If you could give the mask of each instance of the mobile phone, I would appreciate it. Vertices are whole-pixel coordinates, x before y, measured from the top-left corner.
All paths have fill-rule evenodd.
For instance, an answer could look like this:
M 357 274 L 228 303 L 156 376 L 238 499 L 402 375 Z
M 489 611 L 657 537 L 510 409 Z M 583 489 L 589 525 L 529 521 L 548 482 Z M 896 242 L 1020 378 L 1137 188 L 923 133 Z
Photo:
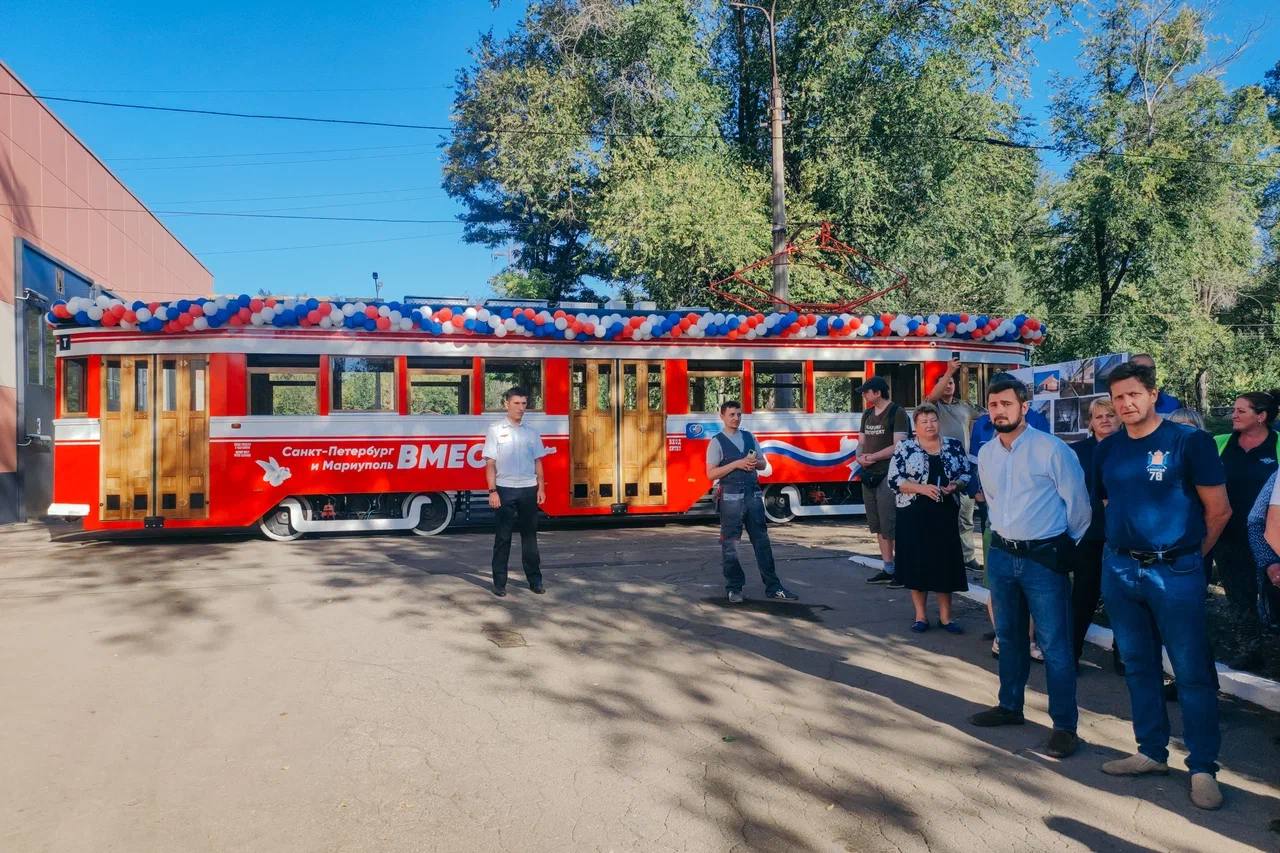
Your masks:
M 949 358 L 953 361 L 958 362 L 961 360 L 961 351 L 952 351 Z

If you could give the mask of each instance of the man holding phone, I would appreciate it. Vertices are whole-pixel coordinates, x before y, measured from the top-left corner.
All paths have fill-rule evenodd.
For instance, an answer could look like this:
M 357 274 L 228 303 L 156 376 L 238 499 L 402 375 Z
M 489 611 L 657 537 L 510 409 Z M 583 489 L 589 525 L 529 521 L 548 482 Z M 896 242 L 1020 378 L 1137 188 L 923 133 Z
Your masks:
M 799 598 L 783 586 L 776 573 L 758 475 L 771 473 L 771 466 L 759 451 L 759 445 L 751 433 L 740 428 L 742 413 L 741 402 L 727 399 L 720 407 L 722 430 L 710 439 L 706 453 L 706 469 L 709 480 L 719 480 L 720 537 L 727 596 L 729 603 L 742 603 L 745 574 L 737 555 L 736 547 L 745 526 L 753 548 L 767 598 L 772 600 L 793 601 Z
M 959 351 L 953 351 L 946 371 L 926 397 L 926 402 L 932 403 L 937 408 L 941 435 L 945 438 L 954 438 L 964 446 L 966 454 L 970 453 L 969 443 L 972 423 L 981 415 L 981 411 L 964 399 L 964 390 L 967 383 Z M 982 566 L 976 561 L 977 551 L 973 541 L 975 498 L 963 493 L 960 498 L 959 525 L 962 550 L 966 569 L 972 572 L 981 572 Z

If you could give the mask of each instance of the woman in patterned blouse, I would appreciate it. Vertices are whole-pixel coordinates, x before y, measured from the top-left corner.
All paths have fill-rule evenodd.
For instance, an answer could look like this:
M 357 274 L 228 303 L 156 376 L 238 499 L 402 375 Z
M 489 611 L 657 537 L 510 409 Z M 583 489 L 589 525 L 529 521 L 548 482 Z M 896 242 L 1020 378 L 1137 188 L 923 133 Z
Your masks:
M 891 460 L 888 476 L 889 487 L 896 493 L 897 519 L 896 577 L 910 592 L 916 616 L 910 630 L 920 633 L 929 629 L 926 607 L 928 592 L 936 592 L 941 627 L 953 634 L 963 633 L 963 628 L 951 619 L 951 593 L 968 589 L 958 524 L 959 496 L 971 477 L 970 464 L 961 441 L 940 436 L 937 409 L 929 404 L 921 404 L 913 413 L 915 435 L 900 443 Z

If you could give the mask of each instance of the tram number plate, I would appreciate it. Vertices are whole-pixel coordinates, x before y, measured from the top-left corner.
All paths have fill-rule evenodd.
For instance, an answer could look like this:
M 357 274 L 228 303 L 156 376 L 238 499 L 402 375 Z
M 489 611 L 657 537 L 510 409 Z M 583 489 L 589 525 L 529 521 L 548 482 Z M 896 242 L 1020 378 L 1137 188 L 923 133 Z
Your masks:
M 668 452 L 680 452 L 682 449 L 683 438 L 678 436 L 670 436 L 668 439 Z

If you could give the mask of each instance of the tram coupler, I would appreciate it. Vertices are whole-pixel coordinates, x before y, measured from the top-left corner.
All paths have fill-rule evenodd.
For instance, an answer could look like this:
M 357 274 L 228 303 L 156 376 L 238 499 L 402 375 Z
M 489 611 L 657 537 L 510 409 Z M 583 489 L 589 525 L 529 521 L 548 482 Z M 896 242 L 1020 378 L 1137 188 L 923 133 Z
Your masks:
M 165 517 L 161 516 L 146 516 L 144 519 L 144 529 L 157 529 L 165 527 Z
M 611 513 L 614 515 L 621 515 L 629 513 L 629 505 L 624 503 L 614 503 L 610 505 Z

